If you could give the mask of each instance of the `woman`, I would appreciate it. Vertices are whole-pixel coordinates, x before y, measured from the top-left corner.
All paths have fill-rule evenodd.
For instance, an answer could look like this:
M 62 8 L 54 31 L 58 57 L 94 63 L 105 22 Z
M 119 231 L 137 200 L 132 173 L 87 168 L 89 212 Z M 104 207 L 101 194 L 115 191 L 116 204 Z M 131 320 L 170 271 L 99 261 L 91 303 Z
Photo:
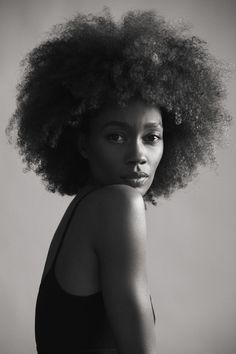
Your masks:
M 55 27 L 49 39 L 36 48 L 27 56 L 25 74 L 19 89 L 17 109 L 8 127 L 8 131 L 17 130 L 17 145 L 28 166 L 41 176 L 49 191 L 75 196 L 64 216 L 53 238 L 48 254 L 39 290 L 36 307 L 35 333 L 38 353 L 95 353 L 152 354 L 157 353 L 155 333 L 155 314 L 152 306 L 146 271 L 146 240 L 145 209 L 148 203 L 156 204 L 156 199 L 161 196 L 167 197 L 176 189 L 185 187 L 195 174 L 199 165 L 214 161 L 214 143 L 219 140 L 230 120 L 222 105 L 225 92 L 221 81 L 219 64 L 208 52 L 204 42 L 195 37 L 186 37 L 183 28 L 177 30 L 169 25 L 153 11 L 129 11 L 118 24 L 114 22 L 107 9 L 102 16 L 80 15 L 62 25 Z

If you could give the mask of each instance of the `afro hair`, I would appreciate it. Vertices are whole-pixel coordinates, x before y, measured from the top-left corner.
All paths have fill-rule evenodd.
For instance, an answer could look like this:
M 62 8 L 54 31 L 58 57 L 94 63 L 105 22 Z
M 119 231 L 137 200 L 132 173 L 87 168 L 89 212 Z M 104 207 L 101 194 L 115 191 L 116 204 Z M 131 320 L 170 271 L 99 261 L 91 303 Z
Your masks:
M 226 97 L 222 77 L 225 67 L 208 52 L 206 42 L 194 36 L 187 35 L 188 26 L 173 26 L 169 24 L 153 10 L 145 11 L 129 11 L 123 15 L 120 21 L 115 22 L 110 14 L 110 10 L 106 8 L 101 15 L 77 14 L 73 19 L 54 27 L 47 39 L 29 53 L 23 61 L 24 71 L 22 79 L 18 85 L 17 106 L 7 128 L 7 132 L 10 137 L 13 131 L 17 132 L 16 145 L 28 168 L 40 175 L 48 190 L 62 194 L 74 195 L 86 183 L 89 173 L 87 161 L 80 155 L 76 146 L 76 138 L 78 131 L 86 131 L 89 119 L 99 113 L 103 108 L 113 104 L 125 106 L 135 97 L 148 104 L 159 107 L 162 113 L 165 145 L 163 157 L 157 170 L 152 184 L 145 197 L 146 201 L 156 204 L 156 198 L 162 195 L 167 197 L 176 189 L 185 187 L 196 174 L 199 165 L 215 162 L 215 143 L 220 141 L 223 134 L 231 119 L 221 102 Z

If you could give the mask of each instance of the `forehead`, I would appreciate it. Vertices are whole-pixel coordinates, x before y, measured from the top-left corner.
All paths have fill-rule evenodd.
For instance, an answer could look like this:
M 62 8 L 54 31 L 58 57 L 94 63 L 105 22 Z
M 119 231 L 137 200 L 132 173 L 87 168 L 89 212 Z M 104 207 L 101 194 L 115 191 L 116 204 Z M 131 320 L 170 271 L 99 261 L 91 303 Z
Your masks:
M 126 125 L 132 127 L 138 127 L 142 128 L 148 125 L 151 126 L 151 125 L 162 126 L 162 120 L 161 113 L 159 108 L 153 106 L 147 105 L 139 101 L 136 101 L 131 103 L 125 107 L 114 106 L 114 107 L 107 108 L 100 113 L 98 117 L 96 117 L 94 124 L 101 128 L 106 127 L 112 125 L 116 125 L 116 123 L 124 123 L 124 127 Z

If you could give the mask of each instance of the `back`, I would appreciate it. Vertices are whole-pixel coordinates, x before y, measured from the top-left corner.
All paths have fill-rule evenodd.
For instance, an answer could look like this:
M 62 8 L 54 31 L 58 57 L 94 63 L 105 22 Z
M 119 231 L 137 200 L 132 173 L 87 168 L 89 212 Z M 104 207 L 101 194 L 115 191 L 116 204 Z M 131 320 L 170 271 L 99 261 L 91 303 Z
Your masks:
M 111 349 L 105 353 L 116 353 L 114 337 L 107 317 L 103 299 L 102 292 L 97 292 L 88 296 L 81 296 L 73 295 L 65 291 L 59 284 L 55 275 L 55 264 L 66 234 L 69 225 L 73 217 L 78 204 L 89 192 L 74 202 L 71 209 L 66 225 L 54 258 L 49 270 L 42 279 L 40 286 L 36 304 L 35 325 L 35 332 L 37 348 L 38 353 L 86 353 L 86 350 L 92 350 L 101 349 Z
M 58 227 L 60 239 L 55 248 L 55 252 L 52 252 L 53 256 L 51 262 L 47 260 L 43 277 L 40 286 L 36 306 L 35 331 L 37 350 L 39 354 L 52 353 L 86 353 L 117 354 L 117 349 L 115 339 L 105 306 L 103 293 L 99 291 L 87 296 L 74 295 L 65 290 L 60 284 L 57 279 L 55 270 L 55 266 L 57 259 L 68 233 L 68 229 L 76 213 L 76 222 L 78 214 L 78 205 L 82 199 L 86 197 L 93 189 L 86 192 L 82 197 L 76 196 L 64 215 L 65 220 L 64 227 Z M 154 311 L 151 302 L 154 322 L 155 318 Z

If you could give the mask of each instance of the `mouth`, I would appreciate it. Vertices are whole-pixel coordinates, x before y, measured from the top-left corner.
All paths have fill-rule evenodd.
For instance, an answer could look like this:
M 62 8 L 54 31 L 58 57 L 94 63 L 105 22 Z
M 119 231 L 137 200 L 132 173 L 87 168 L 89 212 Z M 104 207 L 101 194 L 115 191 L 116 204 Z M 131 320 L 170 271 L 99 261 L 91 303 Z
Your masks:
M 125 182 L 127 184 L 133 187 L 139 187 L 143 186 L 146 182 L 148 178 L 148 175 L 145 173 L 141 172 L 139 173 L 135 173 L 125 176 L 121 177 Z

